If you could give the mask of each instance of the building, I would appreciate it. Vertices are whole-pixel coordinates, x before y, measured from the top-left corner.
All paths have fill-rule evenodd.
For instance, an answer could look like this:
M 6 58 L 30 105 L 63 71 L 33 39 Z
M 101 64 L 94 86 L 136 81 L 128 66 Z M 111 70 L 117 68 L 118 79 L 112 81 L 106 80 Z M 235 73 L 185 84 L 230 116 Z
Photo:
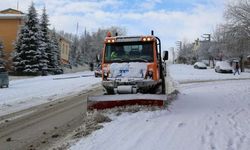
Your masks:
M 14 48 L 14 43 L 25 17 L 25 15 L 23 12 L 9 8 L 9 9 L 4 10 L 0 11 L 0 39 L 3 43 L 5 56 L 5 59 L 7 63 L 7 67 L 10 68 L 11 60 L 12 59 L 9 59 Z
M 5 55 L 5 59 L 7 63 L 7 68 L 10 69 L 11 65 L 11 55 L 14 49 L 14 42 L 16 41 L 17 37 L 22 25 L 23 25 L 24 21 L 26 15 L 23 12 L 13 9 L 10 8 L 5 10 L 0 11 L 0 40 L 3 41 L 4 51 Z M 59 44 L 61 52 L 61 63 L 64 64 L 69 64 L 69 56 L 70 46 L 71 42 L 62 36 L 60 35 L 58 36 L 59 42 Z
M 64 64 L 69 64 L 69 58 L 70 50 L 70 46 L 72 42 L 69 40 L 60 35 L 58 37 L 59 41 L 59 45 L 60 49 L 61 53 L 60 51 L 61 60 L 61 64 L 66 65 Z

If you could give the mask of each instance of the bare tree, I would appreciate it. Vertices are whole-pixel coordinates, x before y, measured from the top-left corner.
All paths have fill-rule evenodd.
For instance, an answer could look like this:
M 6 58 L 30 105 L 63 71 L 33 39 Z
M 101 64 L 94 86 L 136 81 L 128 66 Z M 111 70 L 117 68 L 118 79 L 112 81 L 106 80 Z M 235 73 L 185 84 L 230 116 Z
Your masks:
M 248 1 L 249 0 L 240 0 L 235 3 L 227 5 L 227 8 L 225 12 L 225 17 L 227 21 L 227 22 L 224 26 L 223 24 L 224 31 L 222 34 L 222 42 L 226 51 L 226 55 L 229 57 L 235 57 L 240 59 L 241 72 L 242 71 L 244 71 L 243 61 L 245 60 L 247 55 L 249 55 L 250 51 L 249 47 L 250 41 L 250 5 Z
M 91 34 L 85 30 L 84 35 L 81 36 L 79 40 L 80 40 L 79 45 L 80 45 L 79 50 L 80 48 L 80 54 L 81 56 L 78 62 L 82 61 L 86 63 L 94 63 L 92 62 L 96 59 L 96 55 L 102 53 L 102 51 L 104 39 L 106 37 L 107 33 L 107 32 L 111 32 L 112 35 L 115 36 L 117 32 L 118 35 L 126 35 L 126 29 L 119 27 L 111 27 L 109 28 L 103 29 L 99 28 L 96 32 L 94 32 Z
M 194 47 L 192 43 L 189 43 L 185 41 L 181 42 L 183 43 L 182 47 L 179 51 L 177 59 L 178 63 L 191 64 L 195 63 L 197 60 L 196 54 L 195 53 L 193 49 L 193 47 Z
M 250 35 L 250 7 L 249 0 L 239 0 L 232 4 L 227 5 L 227 8 L 225 13 L 225 17 L 230 25 L 234 28 L 242 28 L 242 32 L 243 30 L 249 37 Z

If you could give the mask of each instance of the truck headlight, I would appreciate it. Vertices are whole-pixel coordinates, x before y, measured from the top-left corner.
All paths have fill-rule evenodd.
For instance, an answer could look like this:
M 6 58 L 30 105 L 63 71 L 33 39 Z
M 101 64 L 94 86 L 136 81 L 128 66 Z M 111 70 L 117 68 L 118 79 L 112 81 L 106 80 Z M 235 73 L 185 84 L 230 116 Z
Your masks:
M 104 72 L 104 76 L 108 77 L 108 72 Z
M 103 70 L 103 79 L 106 80 L 107 80 L 108 76 L 109 76 L 109 72 L 107 70 Z

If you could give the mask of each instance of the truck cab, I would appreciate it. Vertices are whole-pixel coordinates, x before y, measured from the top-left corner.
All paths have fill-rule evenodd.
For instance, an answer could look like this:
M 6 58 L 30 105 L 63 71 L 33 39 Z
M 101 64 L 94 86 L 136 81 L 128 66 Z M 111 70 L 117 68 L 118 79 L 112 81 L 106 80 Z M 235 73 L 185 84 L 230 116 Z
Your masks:
M 109 36 L 105 38 L 103 51 L 102 62 L 102 85 L 106 90 L 108 94 L 125 94 L 148 93 L 158 93 L 156 92 L 165 93 L 164 79 L 162 63 L 161 56 L 160 39 L 153 35 L 148 36 L 114 36 L 116 37 Z

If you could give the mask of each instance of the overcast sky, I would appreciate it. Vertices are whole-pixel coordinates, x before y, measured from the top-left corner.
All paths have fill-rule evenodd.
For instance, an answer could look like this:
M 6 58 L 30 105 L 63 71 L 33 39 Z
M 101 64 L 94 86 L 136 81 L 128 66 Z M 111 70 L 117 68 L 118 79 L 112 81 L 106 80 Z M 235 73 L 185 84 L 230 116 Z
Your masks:
M 38 11 L 40 13 L 43 7 L 46 6 L 47 11 L 50 20 L 51 28 L 55 27 L 58 30 L 63 30 L 72 33 L 76 33 L 76 29 L 77 21 L 79 24 L 79 34 L 83 33 L 85 27 L 90 32 L 97 30 L 97 28 L 103 28 L 113 26 L 120 26 L 126 28 L 128 35 L 137 35 L 150 34 L 150 30 L 154 30 L 156 35 L 161 38 L 163 44 L 163 49 L 167 49 L 174 46 L 176 41 L 185 39 L 189 41 L 192 41 L 197 38 L 201 38 L 201 35 L 205 33 L 212 33 L 216 26 L 223 21 L 223 13 L 226 2 L 226 0 L 143 0 L 68 0 L 33 0 Z M 26 13 L 28 8 L 30 5 L 32 0 L 4 0 L 0 0 L 0 10 L 11 8 L 16 9 L 18 1 L 19 1 L 18 9 Z

